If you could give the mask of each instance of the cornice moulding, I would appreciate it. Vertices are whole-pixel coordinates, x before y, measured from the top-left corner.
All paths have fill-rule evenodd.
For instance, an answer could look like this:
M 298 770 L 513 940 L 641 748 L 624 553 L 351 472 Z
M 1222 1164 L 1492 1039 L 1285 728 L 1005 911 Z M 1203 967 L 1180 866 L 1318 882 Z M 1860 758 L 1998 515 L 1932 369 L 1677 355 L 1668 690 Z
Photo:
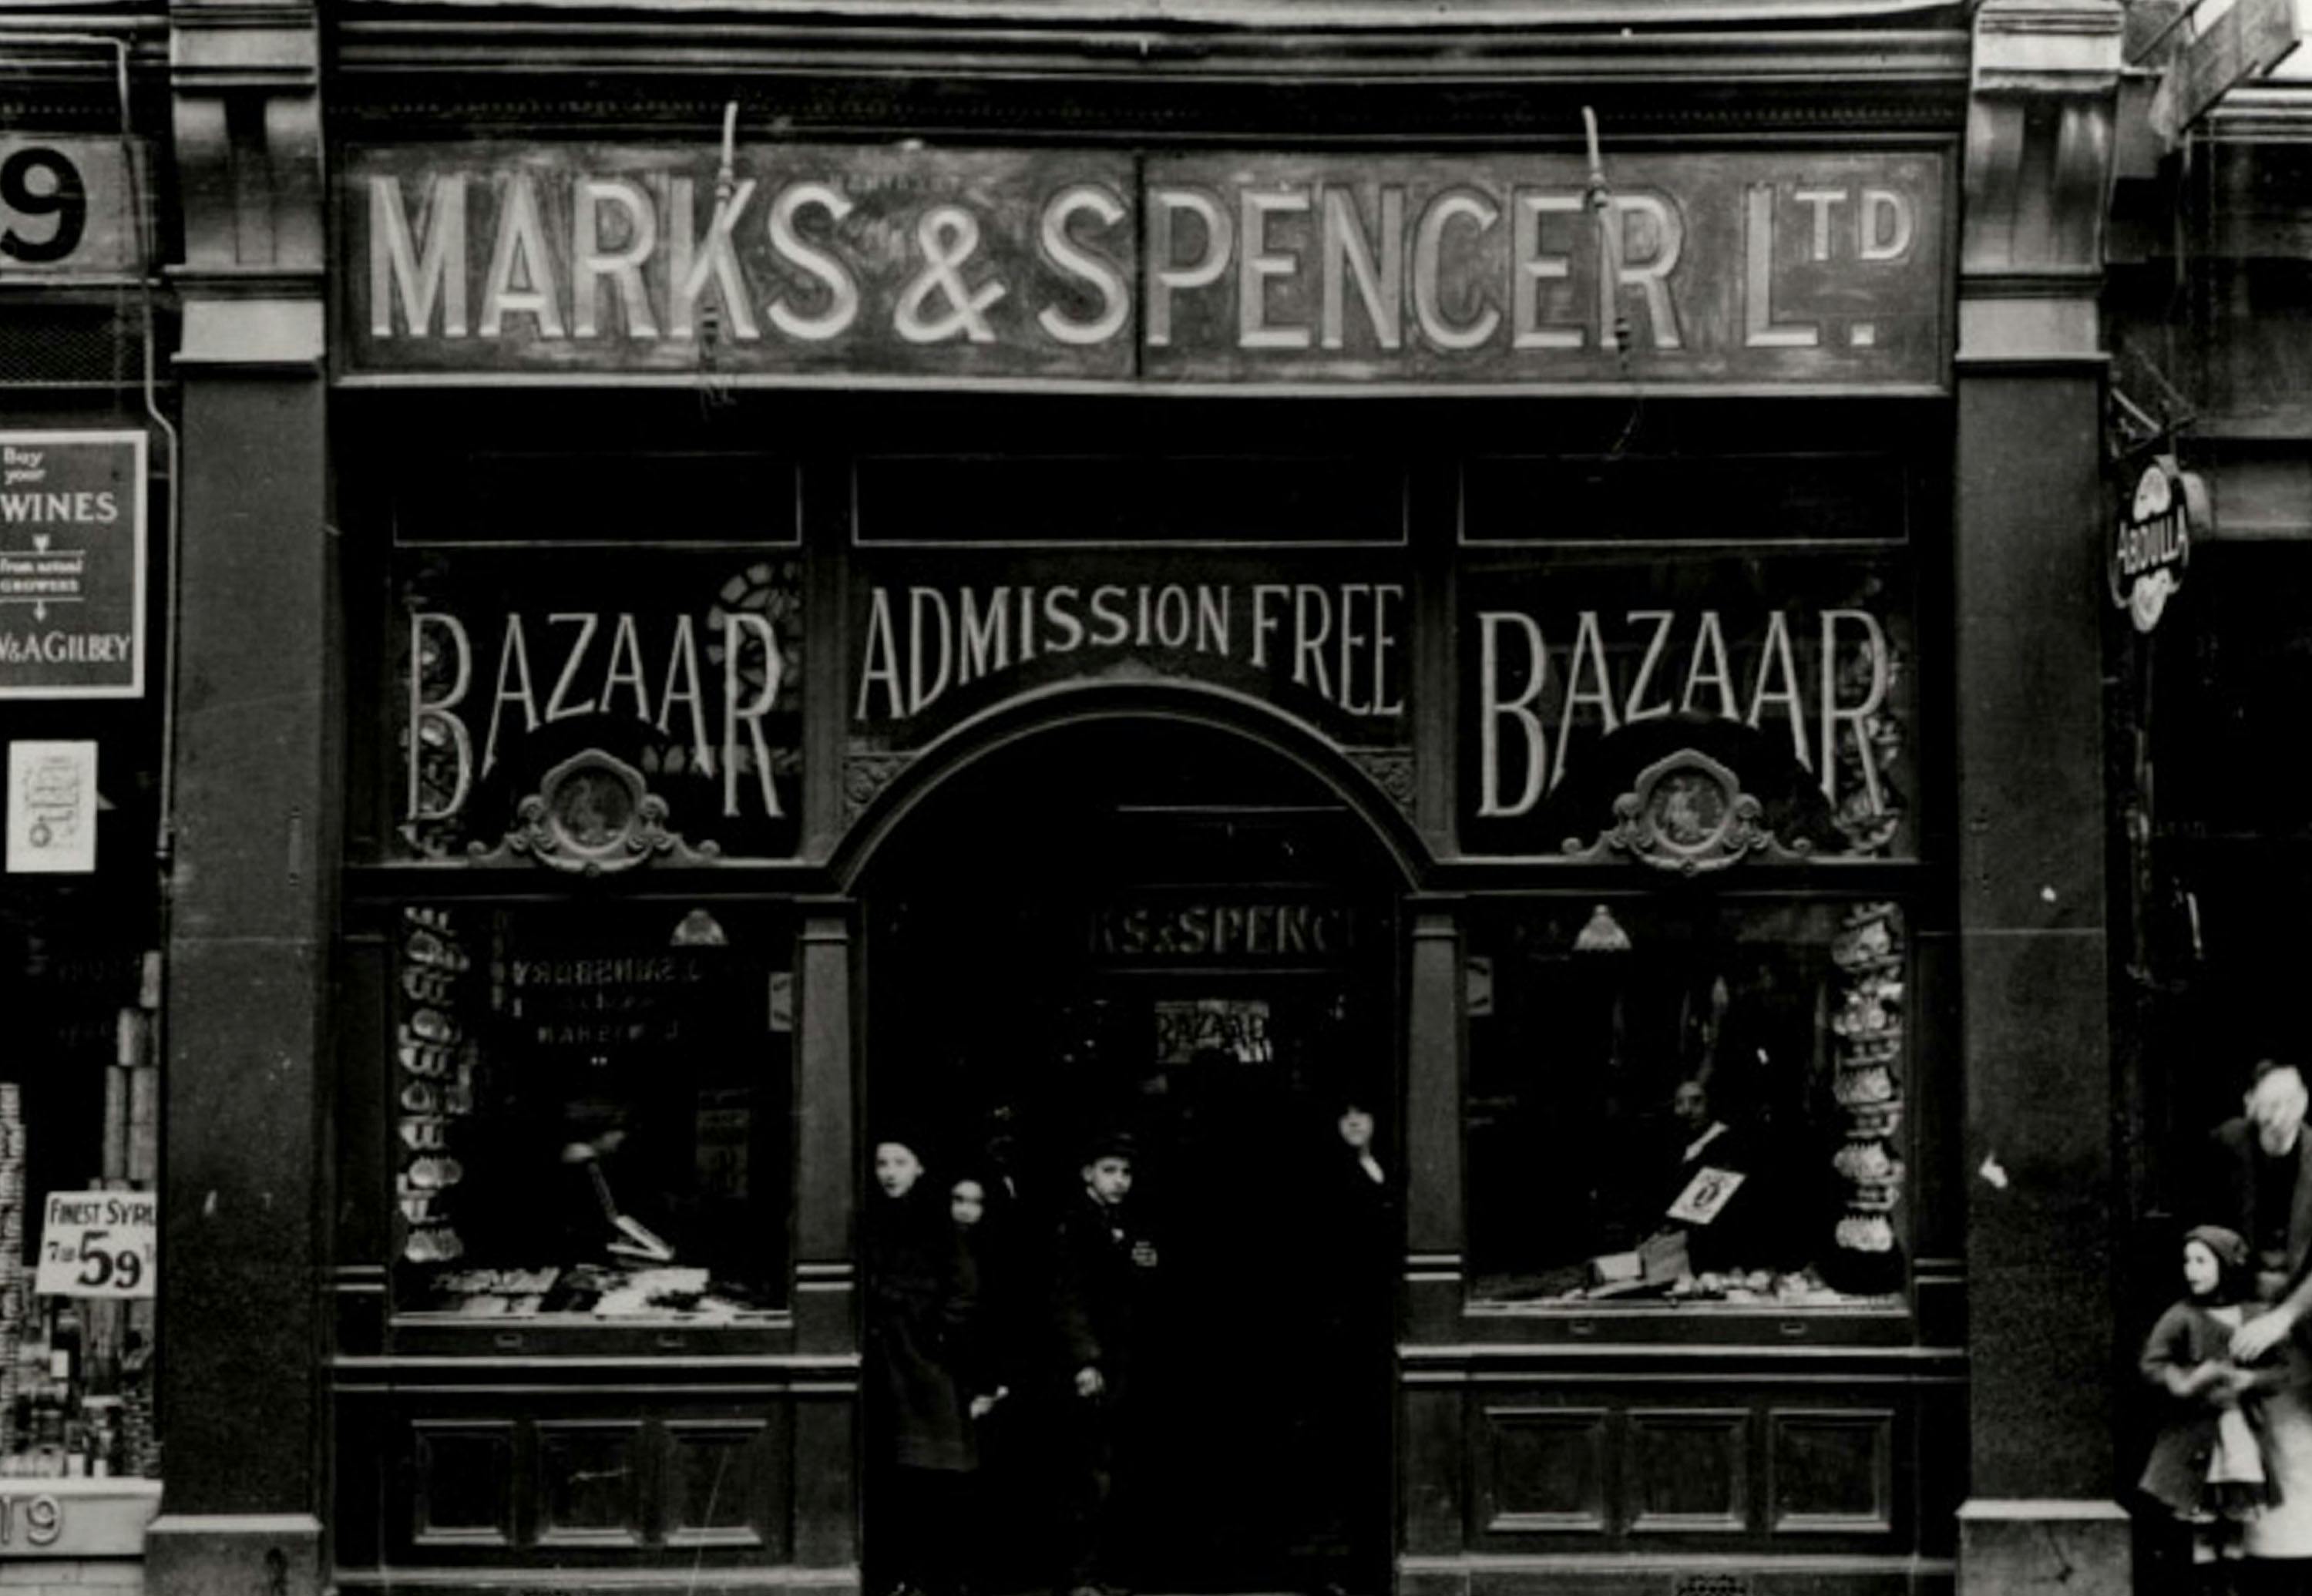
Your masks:
M 632 0 L 615 5 L 585 0 L 369 0 L 339 14 L 432 12 L 459 15 L 594 17 L 686 15 L 731 22 L 862 18 L 900 30 L 927 21 L 1053 26 L 1163 26 L 1298 31 L 1364 29 L 1423 31 L 1441 27 L 1515 29 L 1822 23 L 1963 11 L 1948 0 L 1437 0 L 1419 4 L 1402 0 Z
M 525 78 L 604 71 L 773 78 L 848 75 L 868 77 L 1123 78 L 1135 81 L 1327 79 L 1432 85 L 1502 83 L 1638 88 L 1781 85 L 1833 92 L 1891 85 L 1963 89 L 1968 82 L 1968 36 L 1957 31 L 1789 35 L 1679 33 L 1639 39 L 1587 34 L 1504 36 L 1437 29 L 1417 35 L 1181 35 L 922 26 L 899 32 L 847 25 L 802 29 L 755 25 L 698 30 L 617 22 L 477 22 L 420 23 L 371 16 L 337 23 L 331 31 L 331 66 L 354 75 L 451 72 Z

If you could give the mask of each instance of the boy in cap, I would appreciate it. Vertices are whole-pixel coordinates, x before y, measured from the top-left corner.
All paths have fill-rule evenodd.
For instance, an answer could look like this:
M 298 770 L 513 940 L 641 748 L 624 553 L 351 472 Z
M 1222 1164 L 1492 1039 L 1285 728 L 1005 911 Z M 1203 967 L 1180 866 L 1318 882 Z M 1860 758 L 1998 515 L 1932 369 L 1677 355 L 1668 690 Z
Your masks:
M 1055 1257 L 1055 1314 L 1066 1375 L 1062 1399 L 1065 1410 L 1068 1562 L 1061 1590 L 1082 1596 L 1117 1591 L 1120 1478 L 1128 1482 L 1134 1353 L 1159 1262 L 1153 1243 L 1136 1228 L 1127 1201 L 1134 1183 L 1136 1148 L 1128 1134 L 1098 1137 L 1086 1148 L 1082 1195 L 1067 1203 L 1059 1225 Z

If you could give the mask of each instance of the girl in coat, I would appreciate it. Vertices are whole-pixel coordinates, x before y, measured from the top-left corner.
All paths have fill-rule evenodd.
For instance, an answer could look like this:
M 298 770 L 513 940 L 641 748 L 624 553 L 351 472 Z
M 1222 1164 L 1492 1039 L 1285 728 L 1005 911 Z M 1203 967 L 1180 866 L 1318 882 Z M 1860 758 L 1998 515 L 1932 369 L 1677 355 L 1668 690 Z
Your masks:
M 2205 1224 L 2187 1232 L 2182 1250 L 2186 1294 L 2164 1312 L 2147 1340 L 2140 1364 L 2144 1376 L 2168 1399 L 2140 1488 L 2191 1529 L 2202 1588 L 2217 1592 L 2229 1587 L 2225 1564 L 2241 1557 L 2242 1526 L 2276 1499 L 2264 1461 L 2256 1392 L 2275 1387 L 2286 1378 L 2283 1354 L 2274 1353 L 2253 1367 L 2243 1367 L 2230 1356 L 2229 1344 L 2253 1304 L 2248 1249 L 2237 1232 Z
M 976 1305 L 975 1282 L 941 1197 L 925 1183 L 924 1163 L 909 1142 L 890 1137 L 876 1144 L 873 1194 L 865 1218 L 867 1378 L 870 1430 L 881 1486 L 875 1519 L 880 1549 L 890 1552 L 886 1588 L 892 1596 L 952 1596 L 959 1580 L 967 1478 L 977 1468 L 977 1451 L 957 1364 L 969 1340 Z

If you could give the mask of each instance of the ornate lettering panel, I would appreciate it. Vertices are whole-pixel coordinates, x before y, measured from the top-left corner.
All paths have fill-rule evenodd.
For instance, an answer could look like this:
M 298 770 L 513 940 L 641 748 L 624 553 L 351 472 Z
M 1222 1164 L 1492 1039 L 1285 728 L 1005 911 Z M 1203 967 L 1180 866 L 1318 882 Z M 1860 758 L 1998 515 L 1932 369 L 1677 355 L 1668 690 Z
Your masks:
M 791 853 L 799 832 L 802 634 L 800 561 L 792 554 L 625 547 L 528 550 L 403 550 L 397 555 L 381 769 L 391 773 L 393 849 L 406 856 L 596 872 Z
M 1915 634 L 1905 563 L 1894 554 L 1867 559 L 1692 556 L 1636 563 L 1595 552 L 1478 559 L 1461 583 L 1459 832 L 1467 851 L 1643 863 L 1693 873 L 1751 858 L 1911 857 L 1917 850 L 1916 805 L 1926 786 L 1917 732 Z
M 1937 390 L 1948 371 L 1949 162 L 1935 151 L 1607 152 L 1602 187 L 1578 153 L 1147 153 L 747 143 L 723 153 L 705 141 L 671 145 L 522 143 L 353 147 L 339 165 L 345 367 L 352 374 L 646 373 L 683 380 L 957 381 L 1169 386 L 1189 383 L 1552 389 Z

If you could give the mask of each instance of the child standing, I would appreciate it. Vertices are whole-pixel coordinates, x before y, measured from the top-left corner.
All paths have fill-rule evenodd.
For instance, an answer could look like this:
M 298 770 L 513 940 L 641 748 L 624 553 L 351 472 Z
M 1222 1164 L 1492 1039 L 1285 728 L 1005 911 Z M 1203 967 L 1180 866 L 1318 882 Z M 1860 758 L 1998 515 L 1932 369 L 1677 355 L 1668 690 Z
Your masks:
M 871 1513 L 880 1562 L 888 1565 L 883 1586 L 892 1596 L 956 1596 L 968 1478 L 978 1464 L 974 1434 L 955 1361 L 971 1334 L 976 1287 L 950 1222 L 924 1182 L 924 1164 L 909 1141 L 889 1136 L 876 1144 L 873 1172 L 877 1191 L 865 1212 L 866 1390 L 871 1451 Z
M 1127 1205 L 1134 1183 L 1136 1148 L 1129 1136 L 1117 1135 L 1094 1141 L 1081 1171 L 1083 1192 L 1064 1208 L 1056 1239 L 1054 1288 L 1056 1327 L 1064 1355 L 1068 1515 L 1066 1569 L 1059 1589 L 1077 1596 L 1110 1596 L 1127 1588 L 1121 1581 L 1131 1483 L 1135 1354 L 1157 1271 L 1159 1255 Z
M 2206 1224 L 2187 1232 L 2182 1250 L 2186 1294 L 2164 1312 L 2147 1339 L 2140 1365 L 2146 1378 L 2170 1399 L 2139 1487 L 2194 1530 L 2194 1558 L 2203 1589 L 2223 1590 L 2229 1582 L 2223 1564 L 2240 1557 L 2242 1526 L 2276 1498 L 2264 1466 L 2254 1395 L 2285 1379 L 2279 1351 L 2250 1368 L 2232 1360 L 2229 1344 L 2252 1305 L 2248 1250 L 2237 1232 Z

